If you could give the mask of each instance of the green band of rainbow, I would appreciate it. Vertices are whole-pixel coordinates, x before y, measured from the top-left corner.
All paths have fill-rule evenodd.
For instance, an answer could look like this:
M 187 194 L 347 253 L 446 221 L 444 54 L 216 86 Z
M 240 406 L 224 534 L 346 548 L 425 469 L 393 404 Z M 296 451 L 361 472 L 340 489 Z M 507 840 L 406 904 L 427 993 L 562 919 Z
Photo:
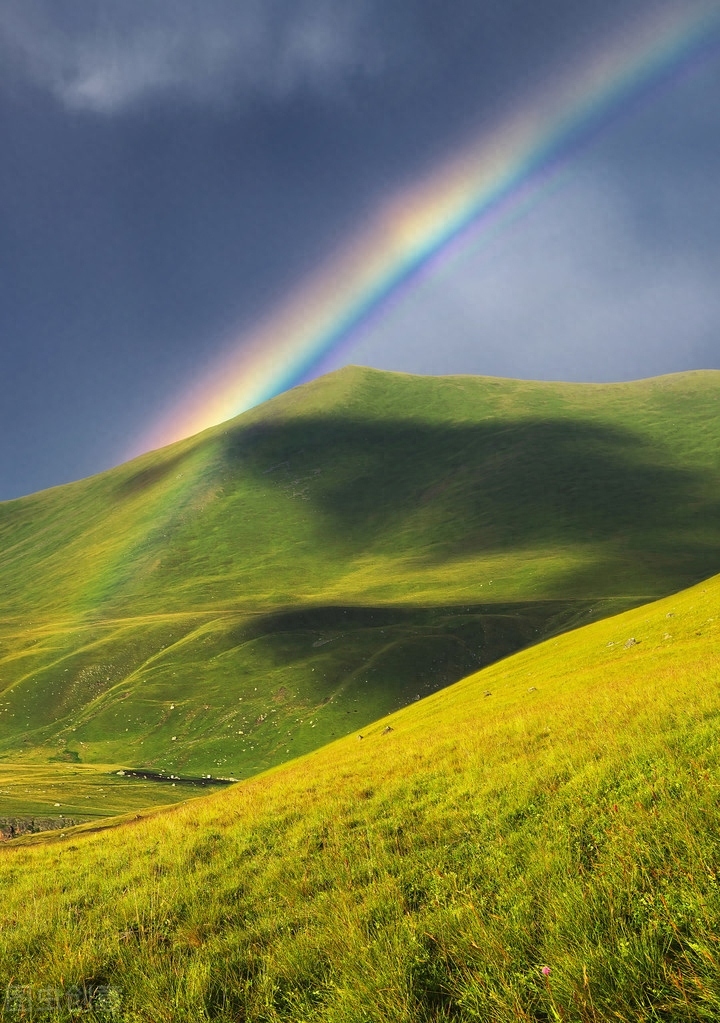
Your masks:
M 301 380 L 319 360 L 348 340 L 368 316 L 470 227 L 490 225 L 499 208 L 527 200 L 527 193 L 547 180 L 566 148 L 640 93 L 701 53 L 708 44 L 716 42 L 720 23 L 720 6 L 716 3 L 687 4 L 639 25 L 568 73 L 564 80 L 444 163 L 429 177 L 383 203 L 369 225 L 310 278 L 258 327 L 238 338 L 210 372 L 144 439 L 135 452 L 161 446 L 226 420 L 275 395 Z

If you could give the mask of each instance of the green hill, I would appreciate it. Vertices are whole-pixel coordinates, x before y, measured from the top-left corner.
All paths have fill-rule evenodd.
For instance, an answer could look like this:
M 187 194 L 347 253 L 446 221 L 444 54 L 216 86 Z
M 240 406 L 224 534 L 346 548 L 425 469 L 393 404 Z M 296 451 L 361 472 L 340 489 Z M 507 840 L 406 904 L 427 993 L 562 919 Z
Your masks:
M 236 419 L 96 477 L 0 505 L 0 756 L 9 764 L 75 764 L 242 778 L 314 749 L 540 639 L 683 587 L 720 570 L 720 372 L 692 373 L 629 384 L 580 386 L 465 377 L 423 378 L 353 367 L 295 389 Z M 41 788 L 27 793 L 34 812 L 46 811 Z M 87 774 L 75 772 L 80 788 L 70 803 L 79 813 Z M 161 801 L 179 796 L 163 784 Z
M 97 1018 L 160 1023 L 201 1020 L 259 1023 L 413 1023 L 546 1021 L 695 1023 L 720 1016 L 718 921 L 720 914 L 720 693 L 718 679 L 720 576 L 683 593 L 560 636 L 504 660 L 377 723 L 364 732 L 205 799 L 98 833 L 71 832 L 65 840 L 7 846 L 0 857 L 0 982 L 8 984 L 7 1019 L 24 997 L 25 1013 L 56 1000 L 55 1019 L 70 1019 L 69 1005 L 94 1007 Z

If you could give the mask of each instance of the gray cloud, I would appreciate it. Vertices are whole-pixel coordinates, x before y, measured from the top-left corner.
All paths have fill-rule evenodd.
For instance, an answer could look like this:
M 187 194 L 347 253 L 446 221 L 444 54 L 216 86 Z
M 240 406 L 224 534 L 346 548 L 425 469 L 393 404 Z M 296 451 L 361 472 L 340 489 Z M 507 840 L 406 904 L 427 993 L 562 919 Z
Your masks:
M 0 0 L 0 362 L 0 498 L 100 471 L 119 459 L 150 418 L 184 394 L 189 382 L 218 356 L 228 338 L 239 337 L 345 243 L 387 198 L 420 178 L 544 87 L 644 16 L 674 8 L 680 0 L 611 0 L 589 5 L 570 0 L 149 0 Z M 717 282 L 720 265 L 718 62 L 713 56 L 691 89 L 676 81 L 643 101 L 646 113 L 607 125 L 602 151 L 593 145 L 578 179 L 485 249 L 471 250 L 374 326 L 349 359 L 416 372 L 466 372 L 603 380 L 719 363 Z
M 589 9 L 573 0 L 545 0 L 541 3 L 453 0 L 448 4 L 427 0 L 115 0 L 4 0 L 0 8 L 0 73 L 7 77 L 9 70 L 51 92 L 66 109 L 109 114 L 135 107 L 143 101 L 160 99 L 236 105 L 239 100 L 259 97 L 279 102 L 302 91 L 337 100 L 360 79 L 379 80 L 391 105 L 401 96 L 432 82 L 442 93 L 454 79 L 460 91 L 475 86 L 473 104 L 494 103 L 501 94 L 523 93 L 555 63 L 594 45 L 612 26 L 643 12 L 677 7 L 677 0 L 611 0 Z
M 326 88 L 350 73 L 370 74 L 382 64 L 381 45 L 371 26 L 369 4 L 356 0 L 351 4 L 330 0 L 242 0 L 124 0 L 122 5 L 96 0 L 78 17 L 77 4 L 64 0 L 6 0 L 0 11 L 0 58 L 37 84 L 50 90 L 65 107 L 112 114 L 148 97 L 172 96 L 199 101 L 217 101 L 242 91 L 281 99 L 300 89 Z
M 539 207 L 488 244 L 471 244 L 450 264 L 428 277 L 398 306 L 369 329 L 343 360 L 410 372 L 448 373 L 454 365 L 463 372 L 520 378 L 607 381 L 641 378 L 684 369 L 718 367 L 720 240 L 710 249 L 673 237 L 662 244 L 639 228 L 626 194 L 608 185 L 596 166 L 542 202 Z

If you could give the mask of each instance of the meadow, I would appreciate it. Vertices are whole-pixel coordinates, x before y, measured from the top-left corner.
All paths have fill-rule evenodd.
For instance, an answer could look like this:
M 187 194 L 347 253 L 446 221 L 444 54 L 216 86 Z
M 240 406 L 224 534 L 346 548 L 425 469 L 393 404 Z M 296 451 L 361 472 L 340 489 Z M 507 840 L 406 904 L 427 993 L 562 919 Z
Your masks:
M 45 764 L 0 762 L 0 833 L 7 837 L 26 828 L 36 832 L 51 828 L 62 831 L 74 823 L 101 821 L 109 817 L 132 813 L 141 813 L 154 807 L 164 806 L 224 787 L 210 779 L 182 781 L 168 777 L 168 781 L 158 781 L 152 778 L 130 778 L 119 765 Z
M 717 658 L 719 578 L 677 595 L 560 636 L 497 663 L 347 738 L 209 797 L 104 830 L 25 838 L 6 845 L 0 858 L 0 974 L 8 991 L 4 1019 L 41 1007 L 46 1019 L 68 1019 L 78 990 L 88 991 L 87 1018 L 133 1021 L 449 1021 L 714 1021 L 720 1012 L 717 920 L 720 907 L 720 696 Z
M 302 755 L 543 638 L 678 590 L 720 569 L 720 422 L 717 415 L 720 373 L 693 373 L 617 385 L 548 384 L 468 377 L 423 378 L 350 367 L 288 392 L 237 419 L 90 479 L 0 505 L 0 759 L 16 765 L 109 765 L 178 774 L 244 778 Z M 137 806 L 131 784 L 126 807 Z
M 0 821 L 52 821 L 54 829 L 7 839 L 0 845 L 0 1018 L 175 1023 L 204 1020 L 253 1023 L 431 1023 L 479 1021 L 695 1023 L 720 1017 L 720 780 L 718 640 L 720 636 L 720 373 L 691 373 L 630 384 L 581 386 L 469 378 L 415 378 L 352 367 L 295 389 L 231 422 L 90 479 L 0 505 Z

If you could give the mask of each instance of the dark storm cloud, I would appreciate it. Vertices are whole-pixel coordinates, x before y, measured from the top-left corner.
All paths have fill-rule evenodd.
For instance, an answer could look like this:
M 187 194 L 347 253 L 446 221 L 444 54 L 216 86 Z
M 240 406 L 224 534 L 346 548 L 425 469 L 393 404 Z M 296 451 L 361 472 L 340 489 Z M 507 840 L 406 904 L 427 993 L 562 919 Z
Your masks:
M 352 361 L 400 371 L 434 373 L 461 372 L 520 378 L 597 382 L 639 378 L 696 368 L 720 368 L 720 292 L 720 245 L 662 244 L 633 229 L 625 196 L 608 187 L 592 165 L 487 248 L 467 249 L 445 272 L 429 278 L 405 301 L 367 330 L 351 354 Z
M 720 41 L 716 38 L 713 46 L 688 63 L 671 82 L 658 89 L 639 105 L 634 116 L 625 118 L 597 147 L 597 172 L 602 173 L 608 187 L 625 196 L 625 213 L 634 231 L 646 238 L 648 243 L 669 244 L 684 235 L 692 247 L 707 245 L 714 251 L 720 238 L 720 205 L 717 200 L 720 175 L 720 112 L 717 101 L 720 91 Z
M 697 368 L 720 368 L 720 195 L 720 117 L 715 100 L 720 84 L 720 44 L 692 60 L 675 76 L 623 110 L 610 131 L 603 132 L 576 157 L 571 173 L 522 218 L 507 228 L 491 245 L 470 239 L 449 265 L 423 282 L 409 298 L 367 329 L 352 353 L 353 360 L 395 370 L 434 373 L 460 371 L 490 375 L 583 381 L 626 380 Z
M 639 14 L 670 6 L 650 0 L 608 0 L 602 5 L 577 4 L 577 0 L 507 0 L 500 2 L 413 0 L 134 0 L 78 3 L 73 0 L 5 0 L 0 7 L 0 373 L 0 498 L 65 480 L 111 465 L 163 404 L 172 399 L 236 332 L 262 313 L 356 228 L 381 197 L 431 168 L 438 160 Z M 623 161 L 607 155 L 608 176 Z M 630 215 L 642 213 L 639 198 Z
M 0 45 L 5 67 L 49 90 L 65 107 L 112 114 L 151 98 L 224 104 L 259 96 L 279 103 L 303 90 L 341 97 L 364 77 L 396 81 L 399 74 L 415 87 L 437 84 L 452 71 L 446 89 L 461 80 L 489 82 L 489 98 L 495 98 L 511 82 L 520 89 L 532 81 L 544 64 L 569 54 L 612 25 L 619 15 L 626 19 L 649 9 L 673 6 L 648 0 L 607 0 L 600 10 L 585 9 L 572 0 L 489 0 L 481 5 L 472 0 L 443 3 L 434 0 L 260 0 L 126 0 L 121 4 L 100 0 L 80 5 L 74 0 L 6 0 L 0 10 Z
M 156 94 L 205 101 L 225 102 L 228 91 L 262 93 L 279 99 L 303 86 L 327 83 L 351 70 L 366 71 L 375 65 L 380 57 L 373 40 L 368 3 L 339 4 L 328 0 L 296 0 L 291 4 L 268 0 L 126 0 L 122 3 L 89 3 L 80 8 L 75 0 L 7 0 L 0 15 L 0 31 L 7 55 L 23 73 L 50 89 L 66 107 L 112 113 Z

